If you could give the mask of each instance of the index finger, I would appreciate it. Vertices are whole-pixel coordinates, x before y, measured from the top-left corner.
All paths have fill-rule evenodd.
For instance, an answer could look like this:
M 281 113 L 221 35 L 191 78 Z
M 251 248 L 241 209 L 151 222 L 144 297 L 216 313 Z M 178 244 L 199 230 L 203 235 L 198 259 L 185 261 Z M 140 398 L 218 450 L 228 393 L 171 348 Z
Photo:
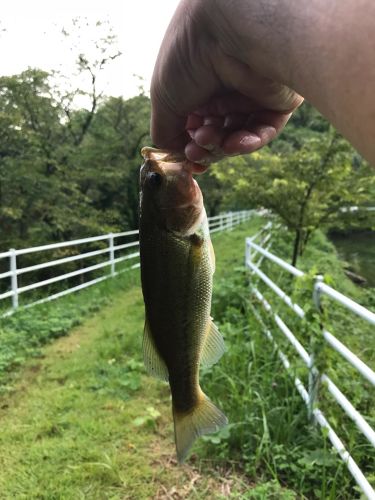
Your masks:
M 189 136 L 185 128 L 187 117 L 176 114 L 166 103 L 162 103 L 160 97 L 152 93 L 151 96 L 152 103 L 151 120 L 151 137 L 153 142 L 156 146 L 174 151 L 182 151 L 189 140 Z

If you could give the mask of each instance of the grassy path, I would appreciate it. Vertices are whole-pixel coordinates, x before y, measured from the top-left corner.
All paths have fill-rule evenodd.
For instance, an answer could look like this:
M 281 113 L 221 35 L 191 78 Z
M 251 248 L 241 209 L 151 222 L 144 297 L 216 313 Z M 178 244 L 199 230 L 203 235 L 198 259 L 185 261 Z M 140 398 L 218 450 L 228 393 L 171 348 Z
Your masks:
M 136 288 L 128 291 L 69 335 L 58 340 L 44 350 L 44 359 L 29 363 L 21 373 L 14 392 L 1 403 L 0 422 L 2 430 L 0 438 L 0 497 L 5 499 L 22 498 L 64 499 L 93 498 L 97 499 L 185 498 L 217 498 L 227 491 L 231 481 L 230 477 L 221 479 L 214 474 L 202 475 L 194 468 L 189 466 L 177 467 L 175 463 L 168 388 L 144 376 L 140 358 L 143 317 L 143 306 L 140 290 Z
M 13 391 L 0 400 L 0 499 L 141 499 L 216 498 L 239 497 L 245 485 L 237 475 L 234 479 L 228 471 L 201 470 L 200 464 L 192 456 L 191 465 L 176 466 L 168 386 L 146 377 L 141 359 L 141 340 L 144 320 L 143 303 L 139 287 L 135 286 L 113 296 L 112 302 L 72 331 L 69 336 L 63 337 L 43 349 L 41 357 L 27 362 L 13 381 Z M 240 266 L 243 250 L 243 239 L 247 229 L 243 228 L 223 237 L 223 256 L 218 243 L 218 262 L 222 262 L 223 273 L 230 259 Z M 235 255 L 229 248 L 236 249 Z

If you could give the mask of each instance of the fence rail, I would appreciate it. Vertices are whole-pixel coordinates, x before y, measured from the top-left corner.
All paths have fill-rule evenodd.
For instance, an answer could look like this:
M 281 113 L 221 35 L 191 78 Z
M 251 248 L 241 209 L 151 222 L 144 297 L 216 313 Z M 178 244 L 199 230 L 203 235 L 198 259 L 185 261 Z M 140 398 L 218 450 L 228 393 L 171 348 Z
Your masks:
M 0 283 L 6 291 L 0 293 L 0 303 L 11 299 L 11 308 L 3 307 L 0 317 L 9 316 L 20 307 L 20 295 L 38 289 L 64 281 L 79 277 L 83 280 L 86 275 L 91 275 L 91 279 L 54 293 L 48 290 L 46 296 L 37 299 L 33 298 L 31 302 L 23 301 L 22 307 L 28 307 L 55 299 L 93 285 L 122 272 L 139 267 L 139 250 L 119 256 L 119 252 L 139 247 L 138 230 L 126 231 L 128 232 L 113 233 L 22 249 L 13 249 L 0 253 L 0 259 L 9 259 L 7 271 L 0 273 Z M 20 286 L 20 277 L 32 272 L 51 269 L 64 264 L 75 263 L 77 264 L 87 259 L 106 255 L 106 260 L 77 269 L 52 276 L 48 275 L 45 279 Z M 230 230 L 235 226 L 249 219 L 254 212 L 250 210 L 245 211 L 227 212 L 208 219 L 211 233 L 226 230 Z M 71 249 L 75 255 L 44 261 L 20 268 L 19 257 L 37 253 L 43 254 L 61 249 Z M 83 252 L 79 250 L 88 245 L 105 245 L 105 247 L 87 251 L 87 247 Z M 92 274 L 106 268 L 110 269 L 107 274 L 99 276 L 93 278 Z M 133 261 L 132 265 L 120 270 L 118 265 L 127 261 Z M 3 285 L 5 279 L 7 284 Z
M 258 310 L 253 306 L 254 315 L 260 323 L 267 338 L 277 350 L 279 357 L 287 371 L 292 375 L 296 387 L 307 407 L 310 417 L 322 427 L 326 429 L 331 443 L 347 466 L 350 472 L 365 495 L 368 499 L 375 500 L 375 492 L 365 476 L 356 463 L 330 424 L 325 416 L 317 406 L 317 399 L 319 384 L 324 384 L 332 397 L 352 420 L 371 445 L 375 447 L 375 432 L 366 420 L 337 386 L 325 373 L 320 374 L 316 367 L 314 353 L 309 353 L 278 314 L 274 312 L 273 307 L 265 298 L 255 285 L 251 285 L 251 291 L 258 300 L 267 314 L 271 316 L 275 324 L 293 347 L 308 369 L 308 391 L 302 381 L 293 374 L 291 364 L 287 357 L 281 350 L 270 330 L 266 327 Z M 263 259 L 267 259 L 291 274 L 295 277 L 302 277 L 304 273 L 269 251 L 270 243 L 267 248 L 263 247 L 265 241 L 264 233 L 271 228 L 268 226 L 251 238 L 246 238 L 245 263 L 247 268 L 259 278 L 269 288 L 301 319 L 305 317 L 305 313 L 301 306 L 293 302 L 292 298 L 259 268 Z M 312 298 L 318 310 L 321 311 L 321 296 L 325 295 L 372 325 L 375 325 L 375 314 L 324 283 L 321 276 L 317 275 L 312 292 Z M 347 361 L 369 382 L 375 387 L 375 372 L 355 354 L 323 326 L 322 335 L 327 344 L 343 357 Z M 257 254 L 261 254 L 261 259 L 255 264 L 254 259 Z M 254 243 L 258 238 L 263 238 L 262 242 Z

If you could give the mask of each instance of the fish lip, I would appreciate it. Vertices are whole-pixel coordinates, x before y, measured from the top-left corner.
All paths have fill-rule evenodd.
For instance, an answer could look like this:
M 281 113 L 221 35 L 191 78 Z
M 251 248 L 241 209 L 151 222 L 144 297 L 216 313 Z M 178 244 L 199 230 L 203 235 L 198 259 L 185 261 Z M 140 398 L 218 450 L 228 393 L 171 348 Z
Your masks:
M 148 160 L 161 161 L 168 163 L 181 163 L 187 161 L 186 156 L 182 153 L 170 151 L 163 149 L 159 149 L 151 147 L 146 146 L 141 149 L 141 154 L 146 161 Z
M 159 149 L 151 147 L 146 146 L 141 149 L 141 154 L 146 162 L 149 161 L 168 163 L 178 163 L 183 164 L 184 168 L 189 171 L 193 174 L 201 174 L 207 170 L 208 166 L 206 165 L 195 163 L 187 159 L 184 153 L 179 152 L 175 151 L 171 151 L 164 149 Z

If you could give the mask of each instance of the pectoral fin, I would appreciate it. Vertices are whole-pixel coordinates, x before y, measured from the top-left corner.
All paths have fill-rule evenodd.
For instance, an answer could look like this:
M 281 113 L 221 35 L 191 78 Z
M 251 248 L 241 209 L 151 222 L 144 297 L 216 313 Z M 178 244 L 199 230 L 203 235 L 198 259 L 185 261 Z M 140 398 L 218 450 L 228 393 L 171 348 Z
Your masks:
M 222 336 L 216 326 L 210 318 L 208 325 L 205 338 L 200 360 L 202 366 L 207 368 L 211 366 L 217 362 L 225 352 L 225 347 L 224 340 Z
M 147 319 L 146 319 L 145 323 L 143 339 L 143 355 L 145 367 L 147 372 L 152 376 L 161 380 L 165 381 L 169 381 L 169 376 L 167 367 L 165 363 L 158 353 L 156 348 L 152 337 Z

